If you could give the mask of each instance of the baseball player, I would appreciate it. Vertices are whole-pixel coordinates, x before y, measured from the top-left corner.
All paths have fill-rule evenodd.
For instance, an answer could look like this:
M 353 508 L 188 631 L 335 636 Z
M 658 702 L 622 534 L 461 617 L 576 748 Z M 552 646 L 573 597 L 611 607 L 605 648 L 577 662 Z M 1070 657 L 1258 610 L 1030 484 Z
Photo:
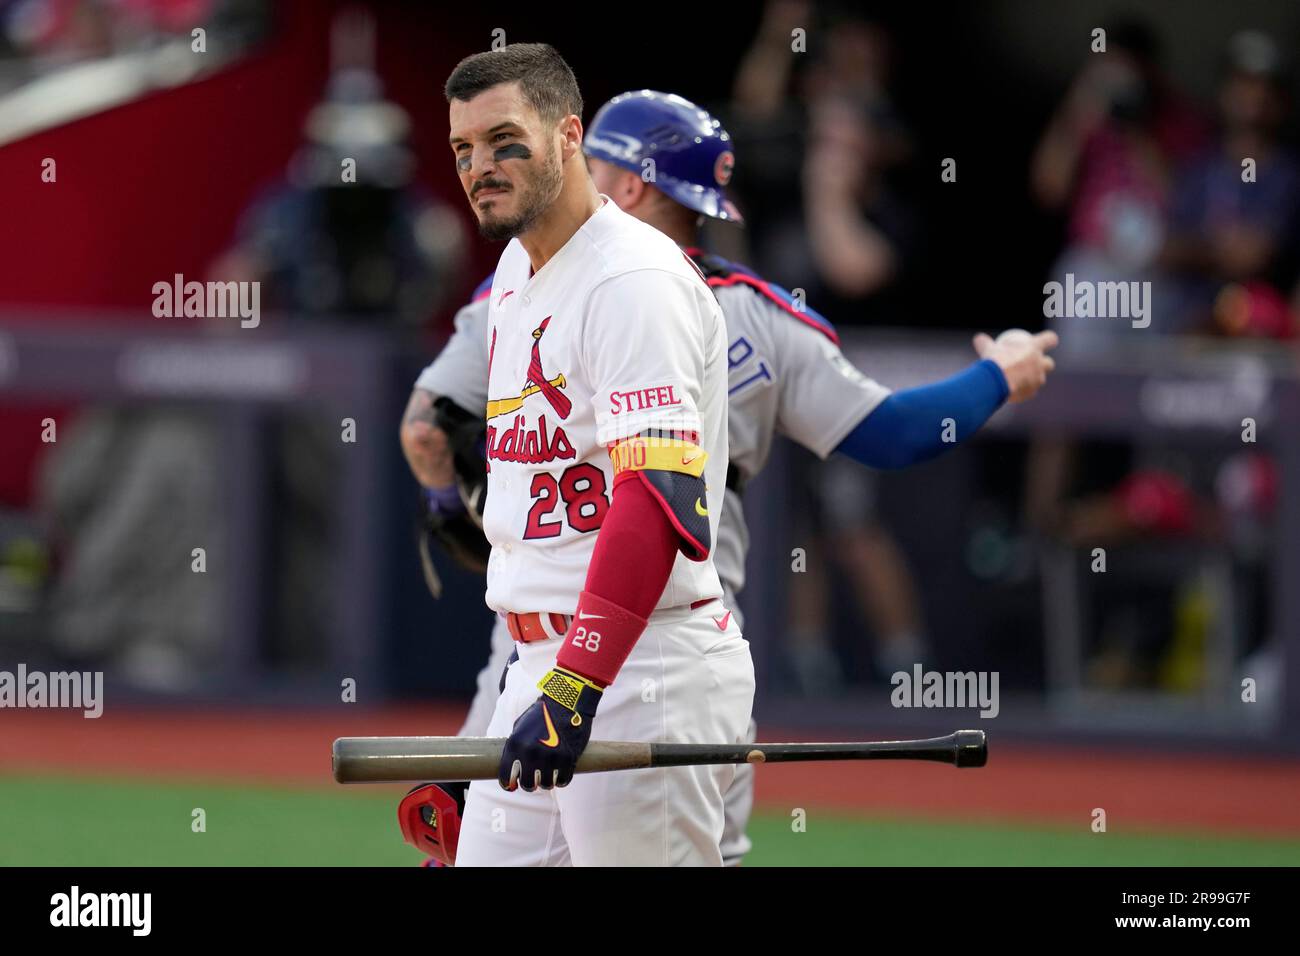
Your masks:
M 720 865 L 724 793 L 734 777 L 734 767 L 716 766 L 574 776 L 574 766 L 596 728 L 603 739 L 684 742 L 743 741 L 749 726 L 755 677 L 748 646 L 721 600 L 723 590 L 712 560 L 727 469 L 727 344 L 720 308 L 700 273 L 669 237 L 622 211 L 594 188 L 582 152 L 582 103 L 574 75 L 556 51 L 545 44 L 517 44 L 465 58 L 447 80 L 451 147 L 463 187 L 485 237 L 509 241 L 499 261 L 487 301 L 486 497 L 481 520 L 490 548 L 486 601 L 506 622 L 515 650 L 486 732 L 506 739 L 497 782 L 477 781 L 468 788 L 457 850 L 457 865 Z
M 724 593 L 723 605 L 734 623 L 740 615 L 735 598 L 743 585 L 747 537 L 741 490 L 765 465 L 776 430 L 825 458 L 836 450 L 859 462 L 879 468 L 897 468 L 932 457 L 953 445 L 942 440 L 944 419 L 953 418 L 958 441 L 971 436 L 1005 400 L 1024 401 L 1038 390 L 1054 363 L 1043 352 L 1056 344 L 1054 334 L 1007 333 L 996 342 L 983 334 L 974 341 L 981 360 L 949 380 L 894 393 L 860 374 L 842 355 L 831 323 L 749 270 L 699 250 L 695 241 L 701 215 L 739 222 L 741 217 L 722 192 L 735 165 L 728 135 L 711 115 L 678 96 L 644 90 L 615 96 L 594 118 L 582 144 L 595 185 L 628 213 L 656 227 L 683 247 L 702 271 L 722 307 L 727 329 L 730 459 L 715 558 Z M 474 433 L 447 417 L 450 410 L 483 408 L 486 402 L 488 295 L 500 283 L 488 278 L 456 317 L 455 331 L 443 352 L 418 378 L 402 431 L 402 445 L 434 513 L 455 521 L 480 499 L 467 490 L 478 487 L 471 462 Z M 507 627 L 499 620 L 493 632 L 491 659 L 479 676 L 478 691 L 461 734 L 483 735 L 498 694 L 498 679 L 514 648 Z M 750 846 L 744 832 L 752 802 L 752 768 L 744 767 L 727 793 L 722 857 L 727 864 L 737 864 Z M 409 807 L 429 806 L 429 787 L 411 795 Z M 438 838 L 414 839 L 426 851 Z M 653 182 L 646 179 L 647 160 L 653 160 Z

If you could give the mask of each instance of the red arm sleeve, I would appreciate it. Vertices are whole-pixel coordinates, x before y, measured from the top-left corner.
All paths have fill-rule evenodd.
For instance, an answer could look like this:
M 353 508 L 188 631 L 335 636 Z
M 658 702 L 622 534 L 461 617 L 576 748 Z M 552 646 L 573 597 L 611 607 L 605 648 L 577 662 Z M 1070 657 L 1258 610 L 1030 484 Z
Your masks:
M 612 682 L 646 625 L 647 620 L 662 595 L 678 553 L 678 534 L 662 506 L 643 482 L 636 480 L 616 481 L 610 507 L 601 526 L 574 621 L 557 656 L 557 665 L 604 686 Z

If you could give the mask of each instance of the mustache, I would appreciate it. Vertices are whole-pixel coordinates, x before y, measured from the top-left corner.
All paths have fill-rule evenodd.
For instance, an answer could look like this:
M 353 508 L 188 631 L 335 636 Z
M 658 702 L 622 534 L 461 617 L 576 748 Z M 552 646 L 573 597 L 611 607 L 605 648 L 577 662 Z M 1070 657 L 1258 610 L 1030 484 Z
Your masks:
M 470 196 L 472 198 L 478 194 L 480 190 L 492 188 L 509 190 L 511 188 L 510 184 L 504 181 L 492 180 L 485 180 L 474 184 L 471 190 Z

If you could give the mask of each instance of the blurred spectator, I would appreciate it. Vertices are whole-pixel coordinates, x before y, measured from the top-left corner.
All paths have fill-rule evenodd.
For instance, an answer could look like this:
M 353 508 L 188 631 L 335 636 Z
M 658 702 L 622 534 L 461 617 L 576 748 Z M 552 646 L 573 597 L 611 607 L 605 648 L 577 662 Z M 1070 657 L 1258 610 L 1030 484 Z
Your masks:
M 766 253 L 786 266 L 776 274 L 806 289 L 809 299 L 841 325 L 903 322 L 907 271 L 917 256 L 918 225 L 912 209 L 893 186 L 888 173 L 905 158 L 911 146 L 887 94 L 891 45 L 887 34 L 875 24 L 852 20 L 831 29 L 826 59 L 812 63 L 803 88 L 809 105 L 806 153 L 802 170 L 802 217 L 794 214 L 775 226 Z M 877 478 L 849 461 L 834 459 L 818 467 L 815 478 L 821 537 L 829 547 L 830 556 L 847 577 L 860 614 L 872 635 L 875 672 L 884 679 L 925 659 L 927 650 L 916 587 L 904 553 L 876 514 Z M 823 650 L 828 613 L 833 604 L 825 575 L 800 576 L 792 591 L 794 660 L 805 686 L 835 686 L 833 663 Z
M 334 74 L 325 100 L 312 110 L 304 126 L 305 142 L 291 162 L 287 181 L 256 202 L 243 218 L 235 245 L 212 269 L 216 279 L 261 281 L 263 308 L 297 314 L 352 318 L 413 326 L 424 325 L 458 285 L 456 281 L 466 242 L 458 215 L 412 186 L 414 159 L 405 145 L 411 122 L 402 108 L 382 98 L 380 81 L 372 72 L 353 67 Z
M 748 217 L 752 259 L 761 272 L 791 289 L 803 289 L 807 301 L 837 324 L 896 320 L 900 307 L 901 283 L 916 254 L 917 219 L 888 176 L 910 153 L 910 141 L 892 106 L 888 90 L 892 54 L 890 36 L 880 25 L 856 15 L 818 14 L 807 4 L 779 0 L 768 4 L 758 36 L 743 61 L 734 87 L 739 162 L 737 184 L 741 197 L 754 196 Z M 814 54 L 793 54 L 790 32 L 800 26 L 815 35 Z
M 897 298 L 884 295 L 892 287 L 896 287 L 908 262 L 916 228 L 910 211 L 884 177 L 890 160 L 885 134 L 853 99 L 825 97 L 813 101 L 803 173 L 804 242 L 791 242 L 792 235 L 778 232 L 774 246 L 788 253 L 790 280 L 804 270 L 810 294 L 841 323 L 861 323 L 871 315 L 898 322 Z
M 1196 112 L 1174 88 L 1160 67 L 1158 38 L 1148 26 L 1138 21 L 1120 21 L 1106 28 L 1107 52 L 1092 53 L 1048 125 L 1031 159 L 1031 187 L 1041 205 L 1067 214 L 1067 245 L 1050 272 L 1057 282 L 1072 273 L 1076 282 L 1157 281 L 1155 262 L 1163 242 L 1170 201 L 1170 185 L 1175 167 L 1194 155 L 1204 141 L 1204 124 Z M 1057 324 L 1061 337 L 1060 354 L 1105 348 L 1135 331 L 1128 322 L 1073 318 L 1068 329 Z M 1153 288 L 1151 328 L 1139 331 L 1168 332 L 1170 322 L 1161 288 Z
M 814 696 L 838 691 L 846 680 L 839 653 L 835 651 L 832 635 L 836 606 L 829 569 L 819 558 L 826 554 L 846 577 L 856 613 L 870 635 L 875 677 L 885 680 L 898 670 L 910 671 L 914 663 L 934 663 L 926 658 L 930 648 L 925 633 L 918 589 L 905 553 L 881 520 L 878 503 L 879 478 L 852 461 L 835 455 L 825 462 L 812 462 L 803 475 L 811 493 L 810 508 L 799 509 L 794 524 L 796 545 L 809 540 L 807 572 L 791 575 L 788 659 L 801 692 Z
M 292 160 L 288 181 L 246 213 L 235 247 L 213 266 L 214 278 L 263 281 L 263 307 L 283 312 L 290 321 L 352 321 L 414 327 L 428 323 L 439 304 L 456 292 L 465 239 L 460 219 L 447 207 L 423 195 L 411 182 L 415 163 L 405 144 L 410 124 L 406 112 L 382 98 L 380 81 L 372 71 L 350 64 L 333 75 L 326 98 L 312 110 L 305 124 L 305 143 Z M 320 584 L 330 578 L 340 445 L 337 423 L 311 413 L 290 413 L 276 426 L 272 454 L 272 565 L 277 571 L 270 626 L 276 658 L 310 662 L 331 625 L 328 608 L 318 599 Z M 347 160 L 355 161 L 355 181 L 343 180 Z
M 1300 166 L 1294 153 L 1281 144 L 1279 137 L 1290 110 L 1282 52 L 1270 37 L 1254 30 L 1236 34 L 1228 44 L 1226 70 L 1217 96 L 1221 128 L 1213 145 L 1188 165 L 1174 187 L 1168 235 L 1159 263 L 1175 276 L 1169 284 L 1173 327 L 1180 330 L 1210 330 L 1214 310 L 1219 332 L 1290 335 L 1290 321 L 1279 286 L 1295 277 L 1279 275 L 1280 253 L 1300 203 Z M 1248 177 L 1242 165 L 1246 159 L 1254 162 L 1253 174 Z
M 911 141 L 893 107 L 889 91 L 893 42 L 884 27 L 855 13 L 788 0 L 768 2 L 757 37 L 742 62 L 735 85 L 738 184 L 747 215 L 751 254 L 760 271 L 787 288 L 801 290 L 806 302 L 841 326 L 900 321 L 907 269 L 917 256 L 918 227 L 912 208 L 889 177 L 910 155 Z M 832 460 L 800 469 L 812 495 L 813 509 L 800 509 L 795 540 L 809 543 L 809 572 L 792 576 L 789 663 L 798 686 L 811 695 L 832 692 L 845 681 L 831 635 L 829 577 L 816 558 L 825 554 L 846 573 L 875 643 L 876 670 L 885 675 L 923 659 L 925 648 L 916 589 L 901 551 L 875 514 L 875 478 L 852 463 Z M 801 26 L 810 36 L 807 55 L 793 53 L 791 31 Z
M 111 671 L 136 686 L 177 692 L 191 687 L 203 671 L 219 663 L 222 632 L 219 605 L 225 584 L 224 561 L 214 558 L 203 574 L 193 573 L 191 549 L 201 544 L 216 555 L 221 534 L 221 508 L 214 463 L 221 451 L 213 425 L 188 410 L 112 409 L 89 410 L 62 431 L 42 464 L 40 508 L 51 525 L 60 567 L 49 598 L 52 648 L 65 659 Z

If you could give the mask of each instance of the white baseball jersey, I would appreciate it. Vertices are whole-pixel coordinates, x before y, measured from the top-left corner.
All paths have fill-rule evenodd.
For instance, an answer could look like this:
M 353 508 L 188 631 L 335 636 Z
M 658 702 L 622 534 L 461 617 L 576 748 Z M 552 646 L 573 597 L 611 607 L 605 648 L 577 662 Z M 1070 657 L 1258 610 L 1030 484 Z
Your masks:
M 728 440 L 730 460 L 744 482 L 756 476 L 767 463 L 774 433 L 783 434 L 826 459 L 847 434 L 889 394 L 889 389 L 859 373 L 840 352 L 834 331 L 824 319 L 810 309 L 796 310 L 788 294 L 733 266 L 734 273 L 709 278 L 722 310 L 728 338 Z M 415 386 L 449 398 L 468 410 L 481 410 L 487 402 L 488 299 L 481 295 L 455 315 L 455 331 L 440 354 L 420 375 Z M 740 494 L 728 488 L 714 548 L 714 564 L 729 598 L 739 593 L 743 586 L 748 533 Z
M 573 613 L 584 587 L 598 531 L 611 501 L 614 472 L 608 446 L 651 429 L 694 432 L 707 456 L 704 474 L 710 535 L 716 542 L 728 459 L 726 424 L 727 359 L 725 329 L 719 305 L 695 266 L 671 240 L 602 197 L 602 205 L 534 276 L 525 248 L 515 239 L 506 246 L 494 275 L 487 313 L 487 500 L 482 523 L 492 549 L 487 572 L 487 604 L 496 611 Z M 657 608 L 672 608 L 722 594 L 711 558 L 693 562 L 679 553 Z
M 834 331 L 817 313 L 796 308 L 788 294 L 727 263 L 712 260 L 709 280 L 722 309 L 728 333 L 729 447 L 732 464 L 742 481 L 752 478 L 767 464 L 773 433 L 779 431 L 825 458 L 889 391 L 858 373 L 840 353 Z M 489 345 L 488 281 L 455 318 L 455 331 L 438 357 L 420 376 L 415 386 L 447 397 L 469 411 L 486 408 Z M 726 607 L 736 610 L 731 626 L 738 624 L 739 610 L 733 599 L 743 585 L 748 536 L 740 494 L 728 488 L 714 546 L 715 565 L 726 592 Z M 521 705 L 505 709 L 495 730 L 491 724 L 502 666 L 516 646 L 499 618 L 493 633 L 493 657 L 479 675 L 478 689 L 462 735 L 507 733 Z M 725 804 L 720 849 L 721 860 L 738 863 L 750 846 L 745 831 L 753 796 L 753 768 L 739 768 L 732 784 L 723 788 Z M 698 697 L 711 703 L 682 726 L 706 727 L 700 739 L 729 739 L 727 728 L 705 726 L 720 714 L 712 695 L 724 687 L 729 694 L 753 676 L 738 669 Z M 493 794 L 492 808 L 505 799 L 517 799 L 523 806 L 510 812 L 552 833 L 559 796 L 547 801 Z M 716 828 L 715 807 L 698 799 L 698 782 L 685 781 L 678 803 L 688 799 L 698 825 L 712 834 Z M 656 819 L 652 809 L 643 806 L 644 790 L 635 788 L 617 802 L 633 820 Z M 653 832 L 646 844 L 674 859 L 688 841 L 665 841 Z M 546 853 L 569 859 L 570 851 L 563 840 L 548 842 Z M 673 699 L 688 706 L 698 696 L 685 687 Z M 532 702 L 536 677 L 530 674 L 522 701 Z M 516 848 L 497 848 L 513 863 L 521 859 Z M 720 619 L 710 618 L 702 630 L 708 636 Z M 519 826 L 519 841 L 532 836 L 531 827 Z M 753 740 L 752 723 L 740 739 Z M 615 782 L 630 775 L 599 775 Z M 659 666 L 667 662 L 656 646 Z M 620 842 L 630 844 L 630 828 Z

